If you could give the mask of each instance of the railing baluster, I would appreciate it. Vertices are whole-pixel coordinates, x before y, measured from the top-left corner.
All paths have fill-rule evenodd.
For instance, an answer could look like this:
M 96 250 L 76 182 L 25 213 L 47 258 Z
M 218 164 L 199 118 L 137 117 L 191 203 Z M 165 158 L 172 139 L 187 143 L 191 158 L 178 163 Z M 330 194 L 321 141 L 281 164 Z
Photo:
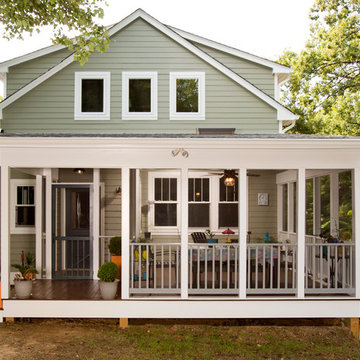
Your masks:
M 320 283 L 320 288 L 323 288 L 323 253 L 322 248 L 319 255 L 320 259 L 320 278 L 319 285 Z
M 212 287 L 214 290 L 215 286 L 215 246 L 216 245 L 212 246 L 212 255 L 213 253 L 212 258 Z
M 227 286 L 228 290 L 230 286 L 230 250 L 229 252 L 230 247 L 228 246 L 226 247 L 227 253 Z
M 335 266 L 334 264 L 335 270 L 335 287 L 337 290 L 338 286 L 338 247 L 334 245 L 333 247 L 335 254 L 334 253 L 335 259 Z
M 255 257 L 255 289 L 258 289 L 258 246 L 256 246 Z
M 269 273 L 270 279 L 270 289 L 274 288 L 273 287 L 274 267 L 274 263 L 273 259 L 274 253 L 273 254 L 274 248 L 273 246 L 270 246 L 270 275 Z M 279 262 L 279 259 L 278 260 Z
M 346 286 L 346 277 L 345 264 L 346 258 L 345 249 L 344 245 L 341 245 L 342 253 L 342 260 L 341 258 L 342 264 L 342 288 L 345 288 Z
M 220 263 L 219 267 L 220 266 L 219 270 L 220 278 L 220 289 L 222 289 L 222 281 L 223 277 L 222 270 L 223 265 L 222 262 L 222 245 L 219 245 L 220 257 Z
M 284 276 L 285 282 L 285 287 L 287 290 L 288 286 L 288 247 L 286 244 L 284 249 L 285 257 L 285 278 Z M 281 254 L 280 255 L 281 257 Z
M 197 287 L 199 290 L 200 286 L 200 260 L 201 262 L 200 253 L 200 249 L 198 246 L 197 253 Z
M 161 289 L 164 289 L 164 249 L 162 244 L 161 249 Z
M 207 267 L 207 256 L 208 248 L 207 246 L 204 250 L 204 258 L 205 264 L 204 262 L 205 272 L 205 282 L 204 286 L 206 290 L 207 288 L 207 272 L 208 274 Z

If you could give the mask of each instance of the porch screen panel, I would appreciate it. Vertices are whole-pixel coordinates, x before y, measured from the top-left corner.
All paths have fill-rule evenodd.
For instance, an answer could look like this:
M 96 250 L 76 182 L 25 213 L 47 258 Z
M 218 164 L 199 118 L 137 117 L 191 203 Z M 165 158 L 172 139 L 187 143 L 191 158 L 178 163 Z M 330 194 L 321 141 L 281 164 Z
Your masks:
M 154 178 L 154 198 L 155 202 L 154 209 L 154 222 L 155 226 L 177 226 L 177 178 Z
M 307 179 L 306 182 L 306 234 L 309 235 L 314 235 L 313 232 L 313 201 L 314 203 L 313 194 L 313 179 Z
M 345 241 L 352 241 L 352 180 L 351 171 L 347 171 L 339 173 L 339 232 L 339 236 L 340 240 Z
M 226 227 L 238 227 L 238 180 L 236 177 L 234 186 L 225 186 L 223 181 L 219 179 L 219 209 L 218 207 L 219 213 L 218 218 L 219 228 Z
M 321 233 L 324 234 L 330 234 L 330 177 L 331 176 L 328 175 L 320 177 L 321 205 Z
M 283 186 L 282 184 L 282 230 L 284 231 L 288 231 L 288 184 L 284 184 Z
M 189 206 L 188 221 L 189 227 L 210 227 L 210 215 L 209 178 L 190 178 L 188 181 L 189 188 L 188 193 Z

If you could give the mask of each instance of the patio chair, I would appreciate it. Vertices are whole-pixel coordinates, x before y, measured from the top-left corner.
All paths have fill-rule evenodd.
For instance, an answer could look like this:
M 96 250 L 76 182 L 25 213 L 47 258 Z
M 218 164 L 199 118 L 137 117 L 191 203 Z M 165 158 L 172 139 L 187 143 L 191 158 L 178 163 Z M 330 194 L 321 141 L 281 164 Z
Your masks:
M 195 244 L 196 243 L 207 243 L 207 239 L 205 233 L 203 232 L 194 232 L 192 233 L 191 234 L 192 238 Z

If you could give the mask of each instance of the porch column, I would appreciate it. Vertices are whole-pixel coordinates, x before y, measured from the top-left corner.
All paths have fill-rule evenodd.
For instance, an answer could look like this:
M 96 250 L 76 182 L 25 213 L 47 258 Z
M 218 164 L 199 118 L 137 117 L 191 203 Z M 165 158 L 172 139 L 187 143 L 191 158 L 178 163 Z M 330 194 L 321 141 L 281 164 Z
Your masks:
M 338 232 L 339 228 L 339 173 L 337 172 L 335 173 L 331 173 L 330 176 L 330 232 L 332 236 L 337 237 L 339 236 Z
M 10 174 L 8 166 L 3 164 L 1 167 L 1 299 L 9 299 L 9 273 L 10 251 L 10 243 L 9 220 L 9 176 Z
M 181 197 L 180 201 L 181 227 L 181 298 L 184 299 L 188 298 L 188 168 L 181 168 L 181 174 L 180 178 L 181 184 Z
M 305 255 L 305 214 L 306 192 L 306 177 L 305 179 L 306 170 L 303 168 L 299 168 L 298 171 L 297 201 L 297 250 L 297 268 L 296 266 L 297 274 L 297 298 L 304 298 L 304 277 Z
M 288 182 L 288 197 L 287 202 L 288 200 L 288 234 L 297 231 L 294 231 L 294 206 L 295 208 L 294 199 L 294 182 L 290 182 L 289 184 Z
M 42 212 L 43 203 L 42 198 L 43 200 L 42 179 L 42 175 L 36 175 L 35 198 L 35 232 L 36 230 L 35 239 L 36 244 L 35 249 L 35 256 L 36 262 L 35 266 L 39 273 L 35 275 L 37 279 L 42 277 L 42 231 L 42 216 L 43 210 Z
M 100 223 L 99 224 L 100 218 L 100 196 L 99 192 L 100 184 L 100 169 L 95 169 L 94 167 L 93 172 L 93 197 L 92 201 L 93 207 L 92 231 L 93 243 L 93 279 L 97 279 L 97 274 L 99 267 L 99 239 L 100 231 L 99 227 Z
M 121 244 L 122 254 L 121 277 L 121 299 L 129 299 L 129 251 L 130 223 L 130 169 L 127 167 L 122 167 L 121 170 L 121 192 L 122 196 L 121 203 L 121 232 L 122 240 Z
M 355 262 L 354 266 L 355 272 L 355 296 L 358 300 L 360 297 L 360 262 L 359 264 L 360 258 L 360 168 L 356 168 L 352 171 L 353 183 L 352 189 L 353 193 L 353 224 L 352 222 L 353 230 L 353 236 L 354 236 L 353 240 L 355 243 Z
M 239 168 L 239 189 L 238 200 L 239 198 L 238 212 L 239 220 L 238 218 L 239 226 L 239 299 L 246 299 L 246 276 L 247 246 L 247 231 L 248 223 L 247 225 L 248 217 L 248 195 L 247 172 L 247 168 Z
M 45 214 L 46 221 L 45 219 L 46 244 L 45 255 L 46 263 L 46 279 L 51 279 L 52 275 L 52 170 L 49 168 L 44 169 L 45 181 Z

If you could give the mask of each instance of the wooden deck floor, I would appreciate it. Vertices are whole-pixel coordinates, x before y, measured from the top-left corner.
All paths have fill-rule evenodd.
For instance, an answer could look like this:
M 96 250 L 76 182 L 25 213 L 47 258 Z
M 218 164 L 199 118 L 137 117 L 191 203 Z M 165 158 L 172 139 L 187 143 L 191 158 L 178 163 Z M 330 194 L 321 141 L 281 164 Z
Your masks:
M 99 280 L 50 280 L 42 279 L 40 280 L 35 280 L 33 283 L 32 295 L 29 299 L 38 300 L 102 300 L 100 293 L 99 284 Z M 16 299 L 15 291 L 13 287 L 11 289 L 11 299 Z M 120 286 L 119 289 L 117 300 L 120 300 Z

